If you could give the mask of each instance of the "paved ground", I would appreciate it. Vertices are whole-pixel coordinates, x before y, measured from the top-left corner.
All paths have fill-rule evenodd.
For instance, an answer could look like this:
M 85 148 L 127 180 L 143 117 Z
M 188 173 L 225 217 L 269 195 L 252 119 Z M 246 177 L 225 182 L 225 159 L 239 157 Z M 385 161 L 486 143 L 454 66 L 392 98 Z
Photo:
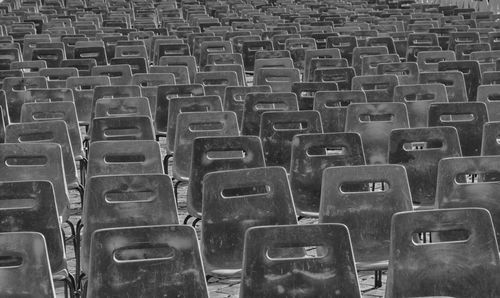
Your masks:
M 239 279 L 220 279 L 211 277 L 208 281 L 208 285 L 210 297 L 213 298 L 238 297 L 239 293 Z M 363 297 L 384 297 L 386 274 L 383 275 L 383 287 L 378 289 L 372 289 L 374 284 L 374 279 L 373 272 L 361 272 L 359 275 L 359 279 L 360 287 L 363 292 Z M 186 205 L 186 197 L 187 187 L 185 184 L 180 186 L 179 191 L 179 199 L 178 206 L 179 218 L 182 223 L 187 214 Z M 77 192 L 70 192 L 70 198 L 74 215 L 69 219 L 76 224 L 81 214 L 81 207 L 79 201 L 79 197 Z M 75 273 L 75 258 L 73 246 L 69 241 L 66 248 L 69 271 L 73 274 Z M 64 297 L 64 292 L 62 284 L 56 284 L 57 297 Z M 303 219 L 298 223 L 303 224 L 314 224 L 316 220 L 310 219 Z M 163 149 L 165 145 L 163 138 L 160 143 Z M 69 234 L 69 230 L 66 226 L 65 230 L 66 234 Z M 198 234 L 200 230 L 199 225 L 196 227 Z M 165 154 L 164 149 L 161 155 Z M 169 173 L 171 173 L 170 166 L 169 167 Z

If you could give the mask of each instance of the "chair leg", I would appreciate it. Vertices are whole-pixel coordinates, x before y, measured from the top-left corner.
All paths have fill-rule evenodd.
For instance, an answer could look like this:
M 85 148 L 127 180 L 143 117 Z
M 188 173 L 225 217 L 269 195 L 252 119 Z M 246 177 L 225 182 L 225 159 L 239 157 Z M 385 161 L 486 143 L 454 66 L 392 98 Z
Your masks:
M 163 161 L 164 173 L 168 175 L 168 165 L 169 159 L 173 157 L 173 155 L 171 154 L 167 154 L 164 159 Z
M 83 225 L 80 218 L 77 223 L 76 227 L 75 236 L 74 246 L 76 265 L 76 269 L 75 267 L 76 273 L 75 272 L 76 280 L 76 284 L 78 289 L 80 289 L 81 275 L 81 267 L 80 252 L 80 248 L 81 238 L 80 240 L 81 231 L 83 227 Z
M 85 157 L 79 161 L 80 175 L 80 181 L 83 186 L 85 186 L 86 180 L 86 174 L 88 162 L 86 158 Z
M 192 219 L 192 216 L 188 214 L 185 218 L 183 222 L 183 223 L 185 226 L 188 222 L 191 217 Z
M 69 274 L 62 280 L 64 283 L 64 287 L 65 297 L 67 298 L 68 296 L 68 288 L 69 290 L 69 297 L 73 298 L 76 297 L 76 293 L 77 293 L 76 289 L 76 285 L 74 277 L 68 272 L 67 274 Z
M 76 188 L 79 193 L 80 196 L 80 200 L 81 208 L 83 208 L 84 192 L 84 186 L 82 184 L 78 184 L 78 186 Z
M 202 220 L 200 219 L 202 218 L 197 218 L 193 221 L 192 225 L 195 229 L 197 223 Z
M 374 286 L 375 288 L 379 288 L 382 287 L 382 272 L 381 270 L 377 270 L 376 272 L 375 270 L 375 282 Z
M 176 181 L 174 185 L 174 191 L 176 202 L 177 204 L 178 202 L 178 191 L 179 185 L 183 182 L 181 181 Z

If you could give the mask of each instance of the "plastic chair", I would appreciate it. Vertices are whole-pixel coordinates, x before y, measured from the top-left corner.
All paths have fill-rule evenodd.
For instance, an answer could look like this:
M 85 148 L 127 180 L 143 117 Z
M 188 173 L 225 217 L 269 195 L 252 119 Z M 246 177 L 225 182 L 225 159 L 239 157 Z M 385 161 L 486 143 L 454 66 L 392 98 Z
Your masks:
M 407 172 L 413 202 L 415 208 L 434 208 L 438 170 L 437 164 L 441 159 L 451 157 L 459 157 L 462 155 L 457 130 L 453 127 L 444 127 L 415 128 L 407 129 L 396 129 L 391 132 L 389 143 L 389 158 L 388 162 L 392 164 L 399 164 L 405 166 Z
M 26 96 L 27 98 L 28 89 L 33 88 L 47 88 L 47 81 L 45 77 L 36 76 L 38 77 L 29 77 L 25 78 L 21 77 L 8 77 L 3 80 L 3 90 L 5 91 L 5 95 L 7 99 L 9 118 L 11 122 L 15 123 L 19 122 L 21 106 L 27 101 Z
M 452 71 L 457 70 L 463 73 L 464 77 L 468 101 L 476 101 L 477 88 L 481 83 L 481 73 L 478 61 L 465 60 L 461 61 L 444 61 L 438 63 L 438 71 Z
M 325 59 L 339 59 L 341 58 L 341 54 L 339 49 L 329 48 L 324 48 L 326 49 L 307 50 L 305 51 L 304 64 L 304 82 L 308 82 L 309 81 L 309 77 L 312 72 L 311 71 L 311 61 L 316 58 Z
M 166 139 L 166 146 L 167 154 L 173 155 L 175 148 L 175 141 L 177 126 L 177 118 L 180 113 L 189 112 L 208 112 L 223 111 L 220 96 L 212 95 L 206 95 L 204 96 L 178 97 L 169 99 L 168 120 Z
M 489 122 L 484 124 L 483 129 L 482 141 L 481 150 L 481 156 L 494 155 L 500 155 L 500 145 L 497 140 L 498 133 L 500 129 L 500 122 L 495 121 L 493 122 Z
M 482 51 L 474 52 L 470 53 L 470 60 L 475 60 L 479 62 L 479 63 L 481 74 L 483 74 L 488 71 L 495 71 L 496 69 L 496 60 L 500 59 L 500 50 L 490 51 L 492 50 L 488 51 Z
M 387 74 L 395 74 L 397 77 L 400 85 L 413 84 L 418 84 L 419 70 L 418 66 L 416 62 L 395 62 L 393 63 L 381 63 L 377 65 L 376 74 L 380 75 Z
M 463 156 L 475 156 L 480 155 L 481 151 L 482 133 L 483 125 L 488 122 L 488 115 L 486 105 L 481 102 L 469 102 L 465 103 L 440 103 L 432 104 L 429 109 L 429 127 L 434 126 L 452 126 L 456 128 L 460 139 L 461 148 Z
M 255 70 L 254 81 L 256 85 L 270 85 L 273 92 L 291 92 L 292 84 L 296 82 L 300 82 L 300 73 L 298 69 L 292 68 L 261 68 Z
M 360 75 L 377 75 L 377 68 L 379 64 L 384 63 L 399 63 L 400 59 L 398 55 L 396 54 L 384 54 L 380 55 L 373 55 L 363 56 L 361 59 L 361 68 Z
M 271 87 L 266 85 L 262 86 L 230 86 L 226 87 L 224 96 L 223 101 L 223 109 L 226 111 L 232 111 L 236 113 L 240 130 L 243 125 L 243 117 L 245 101 L 246 95 L 250 93 L 271 93 Z
M 321 82 L 298 82 L 292 84 L 292 89 L 291 91 L 297 95 L 299 106 L 299 110 L 312 110 L 314 106 L 314 97 L 316 92 L 325 91 L 337 91 L 338 87 L 336 83 L 331 82 L 327 83 Z
M 361 297 L 359 288 L 349 232 L 346 226 L 338 224 L 321 224 L 319 225 L 298 225 L 255 227 L 248 229 L 245 238 L 241 289 L 240 290 L 240 297 L 280 297 L 293 296 L 301 293 L 300 297 Z M 301 255 L 290 257 L 287 253 L 292 249 L 306 246 L 316 246 L 316 250 L 324 249 L 325 253 L 317 252 L 315 257 L 308 257 Z M 282 253 L 276 256 L 268 254 L 274 250 Z M 271 280 L 263 278 L 271 275 L 277 278 Z
M 330 167 L 341 166 L 365 165 L 365 160 L 360 135 L 355 133 L 326 133 L 324 134 L 303 134 L 294 136 L 291 145 L 290 183 L 293 197 L 297 212 L 301 216 L 318 217 L 321 191 L 323 170 Z
M 257 226 L 297 224 L 297 220 L 288 181 L 286 175 L 286 171 L 280 167 L 266 167 L 226 171 L 212 172 L 204 176 L 203 183 L 203 195 L 201 237 L 201 251 L 207 273 L 211 275 L 235 275 L 241 273 L 245 231 L 249 228 Z
M 153 125 L 150 116 L 133 116 L 107 117 L 98 117 L 94 118 L 89 133 L 89 138 L 90 142 L 103 141 L 139 140 L 155 140 L 155 135 Z
M 447 93 L 449 102 L 467 102 L 468 100 L 467 91 L 464 76 L 462 72 L 456 71 L 448 71 L 444 72 L 421 72 L 419 75 L 419 84 L 430 84 L 435 83 L 444 84 L 446 88 Z
M 94 91 L 93 98 L 91 104 L 91 114 L 90 121 L 95 117 L 95 105 L 97 101 L 102 98 L 109 97 L 115 98 L 134 97 L 141 97 L 141 90 L 139 86 L 135 85 L 118 85 L 108 86 L 105 85 L 101 86 L 95 86 Z
M 496 121 L 500 120 L 498 113 L 500 111 L 500 107 L 497 99 L 500 99 L 500 90 L 499 86 L 495 85 L 480 85 L 477 90 L 477 96 L 476 98 L 478 102 L 482 102 L 486 104 L 488 113 L 488 117 L 490 121 Z
M 298 111 L 298 106 L 297 97 L 294 93 L 282 92 L 263 93 L 259 92 L 253 92 L 247 94 L 244 99 L 244 107 L 242 119 L 242 128 L 241 130 L 243 135 L 253 135 L 258 136 L 260 132 L 261 122 L 261 115 L 267 111 L 274 111 L 278 110 L 285 111 Z
M 150 106 L 150 101 L 145 97 L 136 97 L 114 98 L 107 98 L 102 98 L 96 101 L 95 106 L 95 118 L 104 117 L 112 117 L 135 116 L 144 116 L 152 118 L 152 114 Z
M 430 105 L 434 103 L 444 102 L 444 103 L 448 102 L 448 98 L 444 84 L 434 84 L 430 83 L 428 84 L 401 85 L 394 87 L 394 96 L 393 101 L 405 103 L 408 111 L 409 122 L 411 128 L 424 127 L 428 127 L 428 114 Z
M 326 44 L 327 48 L 336 48 L 340 49 L 341 57 L 347 59 L 350 65 L 352 65 L 353 57 L 353 52 L 354 48 L 358 47 L 357 39 L 353 36 L 334 36 L 326 38 L 328 39 Z
M 438 63 L 442 61 L 456 61 L 455 51 L 423 51 L 418 53 L 417 58 L 417 63 L 419 67 L 420 72 L 434 72 L 438 71 Z
M 51 182 L 54 188 L 55 195 L 58 214 L 64 222 L 69 218 L 70 205 L 64 172 L 61 145 L 53 143 L 6 143 L 0 145 L 0 160 L 3 160 L 0 164 L 0 181 L 6 182 L 42 180 Z
M 487 210 L 476 208 L 469 209 L 432 210 L 415 212 L 405 212 L 397 214 L 393 217 L 391 232 L 391 249 L 390 264 L 386 289 L 386 297 L 429 296 L 476 297 L 498 297 L 498 275 L 499 259 L 498 250 L 491 218 Z M 434 239 L 432 243 L 423 243 L 414 237 L 416 233 L 433 232 L 445 235 L 458 230 L 467 233 L 465 237 L 444 237 L 439 242 Z
M 223 136 L 219 137 L 200 137 L 193 140 L 193 151 L 191 165 L 191 169 L 187 194 L 187 205 L 189 216 L 184 220 L 185 225 L 191 216 L 198 219 L 193 222 L 193 226 L 202 218 L 202 182 L 203 178 L 207 173 L 225 170 L 230 170 L 261 167 L 265 167 L 264 156 L 260 139 L 255 136 Z
M 52 278 L 45 240 L 42 234 L 33 232 L 12 232 L 8 233 L 0 233 L 0 241 L 2 245 L 0 252 L 1 257 L 6 259 L 0 268 L 1 275 L 3 276 L 0 282 L 0 295 L 5 296 L 26 295 L 34 297 L 47 298 L 55 298 L 56 296 Z M 24 282 L 30 280 L 28 284 Z
M 174 152 L 174 162 L 172 167 L 173 175 L 179 182 L 184 181 L 188 181 L 190 174 L 190 168 L 192 155 L 192 149 L 193 141 L 196 137 L 215 136 L 237 136 L 239 132 L 236 114 L 232 112 L 188 112 L 186 113 L 180 113 L 177 117 Z M 176 190 L 179 183 L 176 183 Z
M 290 170 L 292 140 L 295 135 L 299 134 L 322 133 L 323 131 L 319 112 L 315 111 L 280 111 L 278 112 L 264 112 L 261 117 L 260 128 L 260 136 L 262 143 L 267 166 L 280 166 L 285 168 L 289 172 Z
M 120 174 L 116 175 L 94 176 L 89 179 L 86 188 L 85 204 L 83 209 L 81 221 L 83 225 L 80 258 L 82 272 L 89 274 L 90 263 L 94 260 L 90 257 L 92 234 L 96 231 L 102 229 L 173 224 L 178 224 L 177 208 L 172 187 L 172 183 L 169 176 L 161 174 Z
M 199 72 L 195 74 L 195 82 L 204 86 L 205 94 L 208 95 L 217 95 L 222 98 L 225 94 L 225 88 L 228 86 L 237 86 L 239 85 L 237 73 L 233 71 L 219 71 L 215 72 Z
M 91 71 L 93 67 L 97 65 L 96 59 L 92 58 L 87 59 L 83 59 L 79 58 L 81 59 L 68 59 L 61 61 L 61 66 L 59 67 L 72 67 L 77 68 L 79 72 L 79 76 L 90 76 Z
M 327 168 L 323 174 L 319 219 L 319 223 L 340 223 L 345 224 L 351 233 L 351 237 L 356 265 L 358 271 L 378 271 L 387 269 L 389 257 L 391 217 L 398 212 L 412 210 L 411 196 L 405 167 L 397 165 L 372 165 L 370 166 L 356 166 Z M 380 273 L 375 275 L 375 287 L 382 286 Z M 379 184 L 379 188 L 375 189 L 375 184 Z
M 165 56 L 161 57 L 158 63 L 159 66 L 183 66 L 187 67 L 190 80 L 190 82 L 194 82 L 194 76 L 196 72 L 197 67 L 195 58 L 192 56 Z M 210 53 L 208 57 L 209 62 L 210 62 Z
M 363 90 L 366 96 L 367 102 L 392 102 L 394 95 L 394 88 L 399 85 L 399 82 L 397 76 L 392 74 L 386 75 L 377 75 L 357 76 L 352 79 L 352 90 Z
M 116 297 L 126 295 L 155 297 L 155 296 L 208 298 L 208 292 L 195 231 L 192 227 L 173 225 L 160 226 L 108 229 L 99 230 L 92 236 L 91 261 L 88 291 L 88 297 Z M 111 274 L 113 279 L 104 278 Z M 150 287 L 151 282 L 156 286 Z
M 322 122 L 323 129 L 325 133 L 336 132 L 344 132 L 345 130 L 346 115 L 347 111 L 347 106 L 352 103 L 366 103 L 366 96 L 364 91 L 358 90 L 353 91 L 322 91 L 315 93 L 314 102 L 314 110 L 316 110 L 320 113 Z
M 305 70 L 303 81 L 307 82 L 311 82 L 315 80 L 315 74 L 316 70 L 321 69 L 323 70 L 331 68 L 344 68 L 348 67 L 348 63 L 347 59 L 343 58 L 312 58 L 309 63 L 307 70 Z M 354 69 L 352 75 L 354 77 Z M 350 82 L 349 85 L 350 88 Z
M 64 281 L 66 286 L 69 286 L 71 298 L 74 294 L 75 286 L 73 278 L 69 273 L 67 267 L 65 249 L 56 204 L 54 190 L 50 181 L 17 181 L 13 182 L 0 182 L 0 193 L 3 203 L 0 207 L 0 217 L 6 219 L 12 219 L 3 222 L 0 229 L 1 233 L 24 232 L 40 233 L 47 244 L 41 252 L 34 252 L 33 256 L 40 261 L 41 257 L 46 258 L 48 253 L 48 264 L 47 269 L 50 270 L 46 275 L 41 275 L 37 278 L 40 282 L 47 277 L 59 281 Z M 12 285 L 2 285 L 2 292 L 6 287 L 12 289 Z M 2 247 L 10 244 L 3 242 Z M 50 289 L 41 290 L 46 291 Z
M 180 84 L 178 85 L 162 85 L 158 86 L 157 104 L 156 108 L 155 125 L 157 136 L 166 136 L 168 127 L 169 100 L 174 97 L 205 96 L 204 86 L 200 84 Z
M 355 69 L 356 75 L 361 75 L 362 61 L 362 57 L 364 57 L 374 55 L 385 55 L 389 54 L 387 48 L 382 46 L 377 46 L 379 47 L 357 47 L 353 49 L 352 60 L 352 67 Z
M 389 136 L 392 129 L 403 128 L 408 128 L 409 124 L 407 110 L 405 105 L 401 103 L 353 103 L 348 106 L 347 110 L 345 132 L 358 132 L 361 136 L 367 164 L 386 164 L 388 154 Z
M 132 80 L 132 71 L 130 65 L 121 64 L 119 65 L 109 65 L 97 66 L 91 69 L 91 76 L 109 76 L 111 85 L 127 85 L 131 84 Z
M 242 44 L 242 53 L 245 69 L 247 71 L 254 71 L 255 53 L 258 51 L 254 49 L 265 50 L 273 50 L 273 46 L 271 41 L 259 41 L 255 40 L 253 41 L 247 40 L 249 41 L 244 41 Z
M 290 38 L 285 41 L 285 45 L 284 49 L 290 51 L 291 57 L 294 62 L 294 67 L 302 71 L 303 72 L 305 68 L 306 58 L 306 51 L 313 51 L 317 49 L 316 41 L 312 38 L 308 38 L 302 37 L 300 38 Z M 323 50 L 324 53 L 329 50 Z M 340 55 L 336 57 L 340 58 Z
M 87 173 L 87 180 L 94 176 L 103 175 L 136 174 L 164 174 L 161 158 L 159 144 L 155 141 L 132 141 L 128 140 L 118 143 L 115 141 L 108 141 L 92 142 L 90 145 L 88 158 L 89 162 Z
M 47 79 L 48 88 L 66 88 L 66 82 L 67 78 L 72 77 L 78 77 L 78 70 L 75 68 L 63 68 L 59 67 L 57 68 L 50 68 L 40 69 L 39 72 L 40 76 L 45 76 Z

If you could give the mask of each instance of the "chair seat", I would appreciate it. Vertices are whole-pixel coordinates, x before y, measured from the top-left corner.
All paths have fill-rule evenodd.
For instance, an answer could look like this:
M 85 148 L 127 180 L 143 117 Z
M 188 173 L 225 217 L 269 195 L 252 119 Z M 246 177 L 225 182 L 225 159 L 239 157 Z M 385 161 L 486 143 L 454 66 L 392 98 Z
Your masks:
M 379 260 L 381 261 L 373 262 L 356 262 L 356 267 L 357 271 L 372 271 L 387 270 L 388 268 L 388 260 Z

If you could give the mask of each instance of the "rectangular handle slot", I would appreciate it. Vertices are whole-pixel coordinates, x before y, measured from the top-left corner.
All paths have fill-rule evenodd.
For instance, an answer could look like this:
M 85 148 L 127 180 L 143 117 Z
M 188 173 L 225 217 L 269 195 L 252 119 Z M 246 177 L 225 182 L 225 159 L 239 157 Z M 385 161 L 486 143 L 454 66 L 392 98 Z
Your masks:
M 300 244 L 288 243 L 285 245 L 281 245 L 277 246 L 269 247 L 266 252 L 266 257 L 271 261 L 288 260 L 308 258 L 313 258 L 318 259 L 323 258 L 327 255 L 328 251 L 325 247 L 317 246 L 304 246 Z
M 219 131 L 223 129 L 224 127 L 224 123 L 220 122 L 206 122 L 202 123 L 191 123 L 188 128 L 192 132 L 211 131 Z
M 407 101 L 432 101 L 436 99 L 436 98 L 435 94 L 431 93 L 427 93 L 419 94 L 413 93 L 415 94 L 409 94 L 404 97 L 404 100 Z
M 149 202 L 153 201 L 155 194 L 151 191 L 130 191 L 111 191 L 106 193 L 104 197 L 106 202 L 111 204 L 114 203 L 140 203 Z
M 231 188 L 223 189 L 221 192 L 221 197 L 225 199 L 229 199 L 243 197 L 260 196 L 269 194 L 271 192 L 271 188 L 269 185 L 263 184 L 257 184 L 259 185 L 246 186 Z
M 39 133 L 34 133 L 24 134 L 20 135 L 18 139 L 19 142 L 33 142 L 50 141 L 54 139 L 54 136 L 52 132 L 37 132 Z
M 167 245 L 157 245 L 146 243 L 141 243 L 134 246 L 119 248 L 113 252 L 113 257 L 116 262 L 121 263 L 125 263 L 145 261 L 163 261 L 173 259 L 175 256 L 175 250 L 171 247 Z
M 307 155 L 311 157 L 324 156 L 342 156 L 347 154 L 347 148 L 344 146 L 327 147 L 323 146 L 314 146 L 307 149 Z
M 429 141 L 412 142 L 404 143 L 402 148 L 406 151 L 417 151 L 422 150 L 439 149 L 443 147 L 443 142 L 440 140 L 427 140 Z
M 13 268 L 17 268 L 22 266 L 23 262 L 23 258 L 19 255 L 17 255 L 13 252 L 12 251 L 12 255 L 0 255 L 0 268 L 6 268 L 4 269 Z
M 65 115 L 64 112 L 36 112 L 32 114 L 33 119 L 36 120 L 64 120 Z
M 475 171 L 477 172 L 464 173 L 460 173 L 455 176 L 455 182 L 458 184 L 468 184 L 481 183 L 496 182 L 500 181 L 500 172 L 491 171 L 489 172 L 481 172 Z
M 476 118 L 474 114 L 470 113 L 455 113 L 451 114 L 444 114 L 440 115 L 439 120 L 442 122 L 470 122 L 476 120 Z
M 5 163 L 8 166 L 42 166 L 46 165 L 48 161 L 46 156 L 12 156 L 6 158 Z
M 345 193 L 349 193 L 370 192 L 381 192 L 388 191 L 391 187 L 387 181 L 355 181 L 353 182 L 345 182 L 341 184 L 339 188 L 340 192 Z
M 394 114 L 361 114 L 359 117 L 359 121 L 364 122 L 392 122 L 394 119 Z
M 140 133 L 141 129 L 137 127 L 125 127 L 121 128 L 109 128 L 104 130 L 104 135 L 105 137 L 114 138 L 120 138 L 130 136 L 134 136 Z
M 427 231 L 419 231 L 412 234 L 412 241 L 414 246 L 432 245 L 448 243 L 463 243 L 467 242 L 470 238 L 470 231 L 463 229 L 458 228 L 456 229 L 441 230 Z M 427 239 L 422 242 L 418 240 L 422 234 L 426 236 Z
M 109 154 L 104 157 L 104 161 L 107 163 L 140 163 L 145 162 L 146 159 L 144 155 L 140 154 Z
M 278 122 L 273 125 L 273 129 L 276 131 L 282 131 L 301 130 L 306 130 L 308 127 L 308 123 L 306 122 Z
M 247 156 L 247 152 L 243 150 L 238 150 L 234 149 L 236 150 L 218 150 L 208 151 L 206 154 L 207 158 L 211 160 L 232 159 L 243 159 Z

